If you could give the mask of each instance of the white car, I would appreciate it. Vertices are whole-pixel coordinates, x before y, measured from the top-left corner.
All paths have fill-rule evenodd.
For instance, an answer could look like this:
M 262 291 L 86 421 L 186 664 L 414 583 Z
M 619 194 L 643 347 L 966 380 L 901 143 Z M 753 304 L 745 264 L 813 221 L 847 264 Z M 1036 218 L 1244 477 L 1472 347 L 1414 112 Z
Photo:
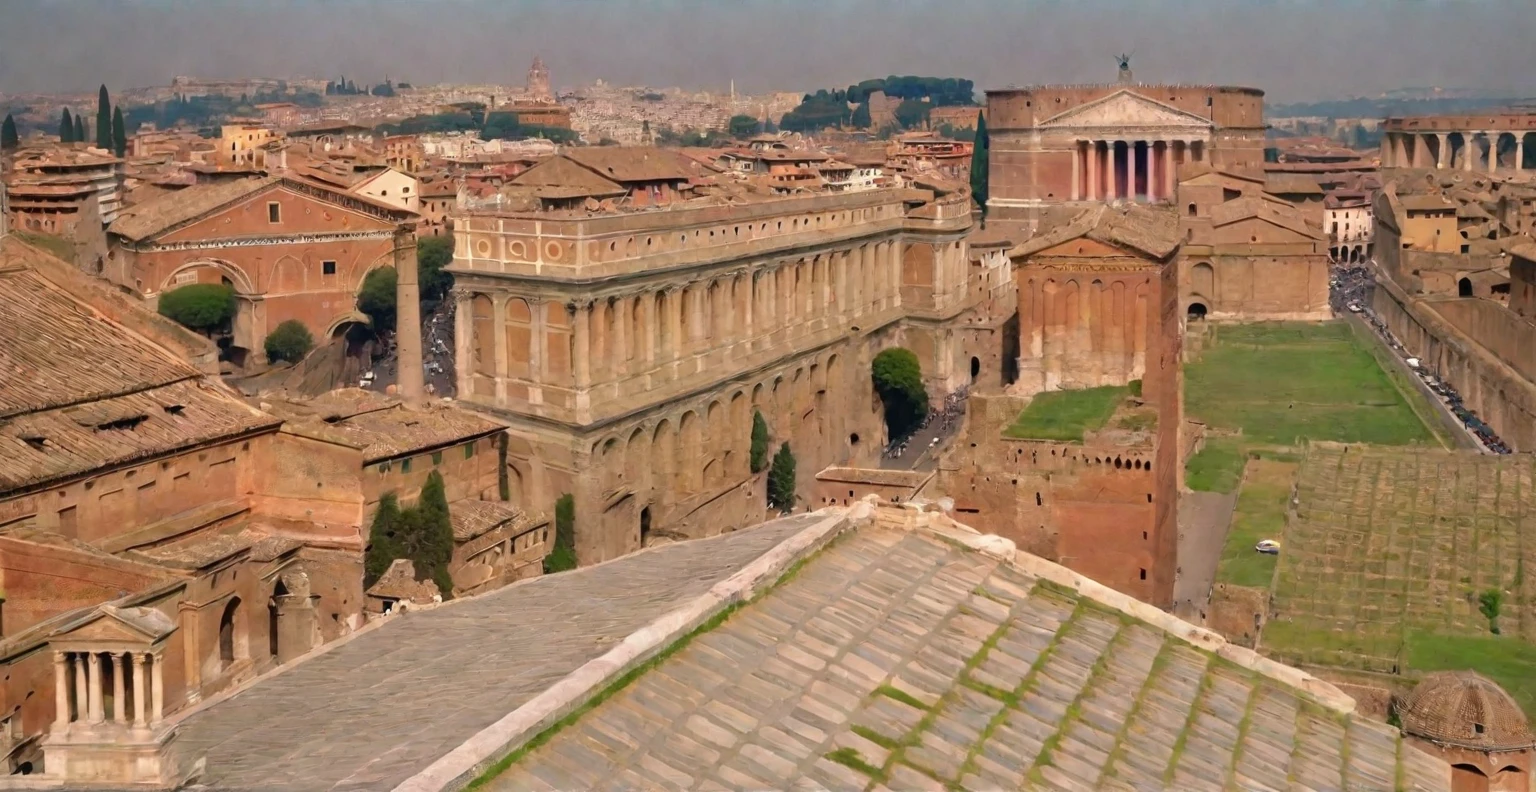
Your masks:
M 1256 552 L 1272 555 L 1278 555 L 1280 551 L 1280 545 L 1278 541 L 1270 539 L 1266 539 L 1258 542 L 1255 546 Z
M 1359 303 L 1350 303 L 1348 306 L 1348 310 L 1355 313 L 1360 313 L 1362 309 Z

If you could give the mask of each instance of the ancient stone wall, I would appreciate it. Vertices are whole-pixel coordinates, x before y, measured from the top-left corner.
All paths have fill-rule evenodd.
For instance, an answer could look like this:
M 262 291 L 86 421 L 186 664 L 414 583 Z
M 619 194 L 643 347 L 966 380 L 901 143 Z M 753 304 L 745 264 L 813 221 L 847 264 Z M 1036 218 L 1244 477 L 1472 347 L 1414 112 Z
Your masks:
M 0 535 L 0 585 L 5 594 L 5 603 L 0 620 L 0 630 L 7 636 L 15 635 L 51 617 L 79 608 L 115 599 L 123 592 L 136 592 L 171 578 L 163 569 L 66 544 L 44 544 Z
M 1391 281 L 1378 281 L 1371 303 L 1375 312 L 1411 354 L 1421 359 L 1423 367 L 1456 388 L 1467 407 L 1488 423 L 1515 452 L 1536 449 L 1536 386 L 1525 372 L 1536 371 L 1532 354 L 1532 327 L 1524 320 L 1501 306 L 1481 300 L 1429 300 L 1411 296 Z M 1452 322 L 1441 310 L 1449 308 L 1461 322 Z M 1462 303 L 1483 303 L 1484 307 L 1458 307 Z

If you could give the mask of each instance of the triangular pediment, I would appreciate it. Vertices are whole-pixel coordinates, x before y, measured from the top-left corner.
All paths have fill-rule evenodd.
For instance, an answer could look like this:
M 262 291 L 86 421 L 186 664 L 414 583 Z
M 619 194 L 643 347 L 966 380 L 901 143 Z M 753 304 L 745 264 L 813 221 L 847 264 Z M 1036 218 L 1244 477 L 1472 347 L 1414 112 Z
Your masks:
M 53 643 L 64 645 L 122 644 L 151 645 L 164 638 L 176 629 L 174 621 L 161 612 L 146 607 L 119 608 L 109 605 L 102 605 L 86 619 L 72 627 L 66 627 L 52 639 Z
M 1209 120 L 1123 88 L 1110 95 L 1065 111 L 1041 123 L 1040 128 L 1121 127 L 1166 127 L 1193 130 L 1211 130 L 1214 125 Z

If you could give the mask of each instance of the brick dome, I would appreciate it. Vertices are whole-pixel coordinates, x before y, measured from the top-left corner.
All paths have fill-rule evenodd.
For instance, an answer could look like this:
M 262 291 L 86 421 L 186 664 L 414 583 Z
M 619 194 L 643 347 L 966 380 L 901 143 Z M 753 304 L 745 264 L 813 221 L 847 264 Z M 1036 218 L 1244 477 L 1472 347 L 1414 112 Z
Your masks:
M 1427 676 L 1397 705 L 1403 732 L 1439 743 L 1483 751 L 1524 749 L 1536 746 L 1536 740 L 1519 705 L 1496 683 L 1472 671 L 1435 672 Z

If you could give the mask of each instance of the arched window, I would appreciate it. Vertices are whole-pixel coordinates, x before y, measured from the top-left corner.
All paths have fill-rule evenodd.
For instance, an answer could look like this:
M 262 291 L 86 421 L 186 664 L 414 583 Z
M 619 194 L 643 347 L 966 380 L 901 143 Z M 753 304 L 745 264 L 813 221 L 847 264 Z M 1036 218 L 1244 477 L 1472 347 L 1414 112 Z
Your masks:
M 1463 297 L 1473 297 L 1473 288 L 1470 279 L 1463 277 L 1458 282 L 1458 296 Z
M 219 627 L 219 654 L 222 668 L 227 668 L 236 660 L 236 638 L 235 631 L 241 602 L 238 597 L 232 597 L 226 606 L 221 617 Z

